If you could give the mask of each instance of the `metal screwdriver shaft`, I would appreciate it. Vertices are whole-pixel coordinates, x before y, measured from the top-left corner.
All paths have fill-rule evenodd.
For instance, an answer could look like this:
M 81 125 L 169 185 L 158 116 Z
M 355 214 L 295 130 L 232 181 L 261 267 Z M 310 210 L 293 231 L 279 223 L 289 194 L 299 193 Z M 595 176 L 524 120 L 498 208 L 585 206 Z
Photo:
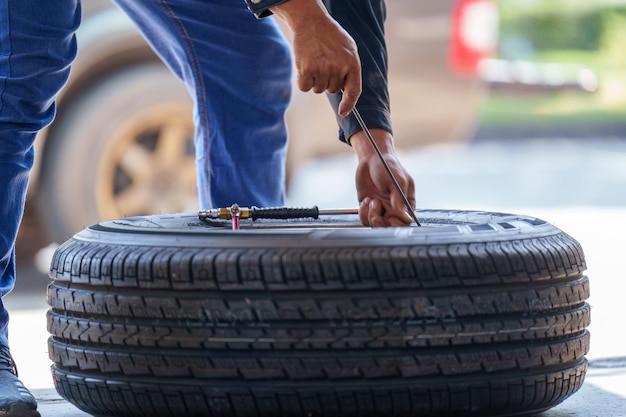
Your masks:
M 352 112 L 373 147 L 392 181 L 396 189 L 399 193 L 402 198 L 405 205 L 410 214 L 415 222 L 416 222 L 417 226 L 422 226 L 418 219 L 408 199 L 399 184 L 381 152 L 374 140 L 374 139 L 357 109 L 354 106 Z

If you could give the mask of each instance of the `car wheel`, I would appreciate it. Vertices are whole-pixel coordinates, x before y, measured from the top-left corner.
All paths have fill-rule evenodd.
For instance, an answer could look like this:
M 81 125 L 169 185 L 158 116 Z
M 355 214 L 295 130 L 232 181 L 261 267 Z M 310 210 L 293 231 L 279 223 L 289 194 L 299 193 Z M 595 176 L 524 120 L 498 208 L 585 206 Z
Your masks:
M 49 136 L 46 146 L 38 196 L 41 216 L 52 240 L 61 242 L 84 227 L 100 220 L 143 214 L 197 210 L 195 162 L 193 138 L 192 103 L 183 84 L 173 77 L 164 66 L 150 63 L 119 71 L 99 82 L 86 91 L 61 114 Z
M 316 221 L 290 220 L 256 220 L 233 232 L 226 221 L 203 222 L 194 213 L 130 218 L 98 223 L 80 232 L 57 249 L 52 262 L 48 301 L 49 348 L 55 384 L 59 394 L 89 414 L 127 416 L 211 415 L 216 416 L 437 416 L 449 415 L 500 416 L 529 415 L 555 406 L 580 388 L 585 376 L 589 343 L 589 287 L 582 248 L 572 237 L 540 219 L 509 214 L 438 210 L 417 211 L 423 227 L 375 229 L 360 227 L 356 216 L 335 216 Z

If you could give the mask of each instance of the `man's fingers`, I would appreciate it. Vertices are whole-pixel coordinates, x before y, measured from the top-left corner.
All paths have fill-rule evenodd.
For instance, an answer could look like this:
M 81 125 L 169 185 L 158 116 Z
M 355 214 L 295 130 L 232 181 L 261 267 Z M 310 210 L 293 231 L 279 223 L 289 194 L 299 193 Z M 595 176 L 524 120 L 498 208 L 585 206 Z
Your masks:
M 369 222 L 368 218 L 369 212 L 369 207 L 370 199 L 371 198 L 367 197 L 360 202 L 359 211 L 359 219 L 362 225 L 369 226 Z
M 315 77 L 310 74 L 306 74 L 299 70 L 297 80 L 298 84 L 298 88 L 303 92 L 307 92 L 309 91 L 314 87 L 315 83 Z
M 319 70 L 315 71 L 309 70 L 298 70 L 298 86 L 301 91 L 306 92 L 311 90 L 318 94 L 326 92 L 330 94 L 336 94 L 344 89 L 344 93 L 340 107 L 340 115 L 342 110 L 342 106 L 348 106 L 348 110 L 343 110 L 346 116 L 350 113 L 352 109 L 355 105 L 361 93 L 361 84 L 359 83 L 357 87 L 350 87 L 349 91 L 346 86 L 348 85 L 345 77 L 341 76 L 338 72 L 331 72 Z
M 395 217 L 402 221 L 406 225 L 412 223 L 413 219 L 410 212 L 403 199 L 398 191 L 394 189 L 390 197 L 390 201 L 393 213 Z
M 344 83 L 344 79 L 343 78 L 335 77 L 331 77 L 328 84 L 327 92 L 330 94 L 336 94 L 340 92 L 343 87 Z
M 366 226 L 375 227 L 384 227 L 386 224 L 383 213 L 384 213 L 384 208 L 379 200 L 366 197 L 361 201 L 359 209 L 359 218 L 362 224 Z
M 315 85 L 313 87 L 313 92 L 317 94 L 324 93 L 328 88 L 329 82 L 328 77 L 324 75 L 320 77 L 316 77 L 315 81 Z
M 383 206 L 380 201 L 376 199 L 372 199 L 369 204 L 368 222 L 371 227 L 386 227 L 386 222 L 383 214 L 384 210 Z
M 361 94 L 362 88 L 360 74 L 360 70 L 355 73 L 349 73 L 346 78 L 344 88 L 342 100 L 339 106 L 338 111 L 339 115 L 343 117 L 347 117 L 355 106 Z

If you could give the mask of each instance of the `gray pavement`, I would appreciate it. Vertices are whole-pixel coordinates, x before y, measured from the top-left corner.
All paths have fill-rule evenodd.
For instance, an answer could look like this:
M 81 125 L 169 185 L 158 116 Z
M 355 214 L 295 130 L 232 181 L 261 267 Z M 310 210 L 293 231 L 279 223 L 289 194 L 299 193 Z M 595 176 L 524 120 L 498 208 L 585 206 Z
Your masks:
M 478 142 L 470 145 L 436 146 L 402 153 L 401 158 L 417 182 L 418 206 L 426 208 L 470 209 L 511 212 L 536 216 L 553 223 L 580 241 L 585 251 L 591 285 L 592 325 L 591 351 L 587 356 L 591 364 L 585 383 L 580 391 L 542 416 L 547 417 L 626 417 L 626 351 L 623 334 L 626 312 L 622 307 L 626 290 L 622 261 L 626 235 L 626 140 L 596 138 L 584 140 L 549 139 L 543 140 Z M 53 389 L 47 354 L 45 287 L 48 280 L 28 262 L 18 263 L 20 277 L 16 290 L 5 299 L 12 314 L 10 329 L 13 353 L 18 363 L 21 378 L 38 396 L 43 416 L 77 417 L 86 415 L 60 399 Z M 356 163 L 352 155 L 315 162 L 303 168 L 293 180 L 289 193 L 289 203 L 299 206 L 317 205 L 321 208 L 356 207 L 353 177 Z

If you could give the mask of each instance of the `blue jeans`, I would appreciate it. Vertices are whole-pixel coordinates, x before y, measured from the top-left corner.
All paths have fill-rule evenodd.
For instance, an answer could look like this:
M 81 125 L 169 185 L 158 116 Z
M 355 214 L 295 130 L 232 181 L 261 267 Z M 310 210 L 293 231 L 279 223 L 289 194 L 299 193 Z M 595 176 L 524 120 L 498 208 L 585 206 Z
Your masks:
M 175 74 L 184 81 L 194 101 L 195 142 L 200 206 L 204 208 L 229 206 L 234 203 L 244 206 L 271 206 L 282 205 L 284 200 L 285 160 L 287 137 L 284 114 L 290 100 L 292 71 L 291 53 L 288 45 L 272 19 L 257 20 L 242 0 L 115 0 L 118 6 L 130 16 L 154 50 Z
M 0 297 L 12 290 L 15 274 L 14 243 L 23 212 L 28 179 L 34 156 L 33 142 L 37 132 L 52 121 L 55 111 L 54 98 L 68 78 L 70 65 L 77 51 L 74 33 L 80 23 L 80 8 L 77 0 L 41 1 L 28 0 L 8 1 L 0 2 Z M 7 344 L 8 314 L 0 300 L 0 344 Z

